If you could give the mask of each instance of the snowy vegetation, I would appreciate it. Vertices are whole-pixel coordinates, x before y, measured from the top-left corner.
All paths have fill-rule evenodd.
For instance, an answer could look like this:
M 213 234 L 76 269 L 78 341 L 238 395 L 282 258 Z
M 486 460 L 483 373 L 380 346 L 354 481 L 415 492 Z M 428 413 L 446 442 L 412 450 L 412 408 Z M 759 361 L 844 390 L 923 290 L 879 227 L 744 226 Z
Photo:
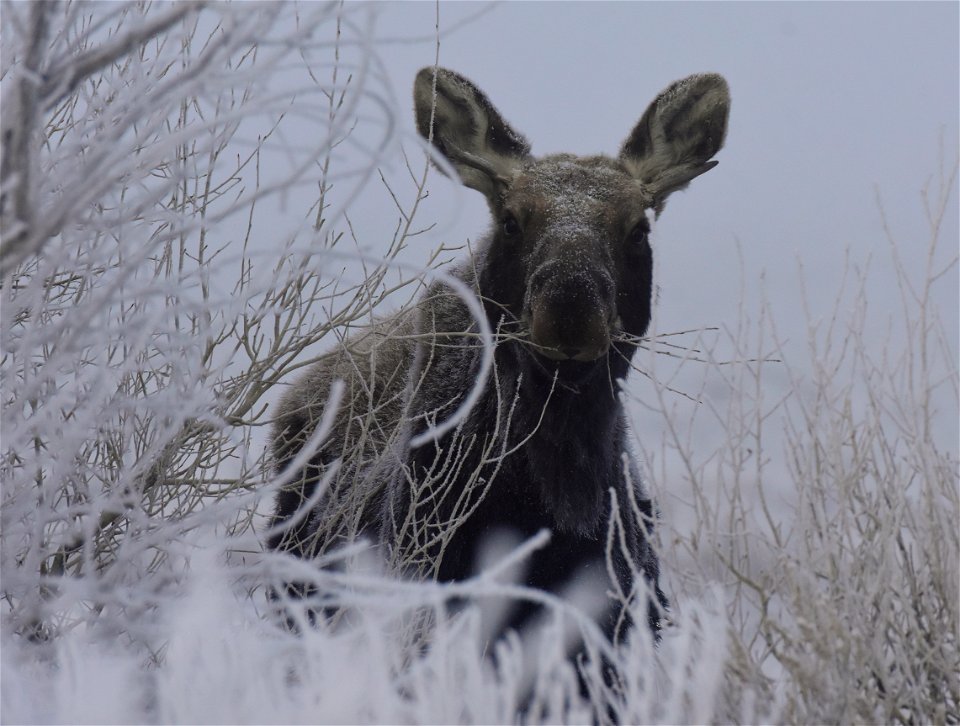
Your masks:
M 488 623 L 499 596 L 546 598 L 511 585 L 510 567 L 539 541 L 496 554 L 476 579 L 454 586 L 397 582 L 368 562 L 361 547 L 327 556 L 347 566 L 324 569 L 263 552 L 264 506 L 278 486 L 263 447 L 279 385 L 385 304 L 401 304 L 417 292 L 418 271 L 400 263 L 407 243 L 431 225 L 416 214 L 432 178 L 421 156 L 407 156 L 408 188 L 394 190 L 395 236 L 362 255 L 351 232 L 349 209 L 395 143 L 400 125 L 371 39 L 372 9 L 360 4 L 182 4 L 15 3 L 3 6 L 0 294 L 2 538 L 2 718 L 4 722 L 250 722 L 491 723 L 516 721 L 522 693 L 534 692 L 523 718 L 530 722 L 584 722 L 612 716 L 621 722 L 959 722 L 960 718 L 960 586 L 956 334 L 938 318 L 937 291 L 957 283 L 957 246 L 939 233 L 944 221 L 957 214 L 956 163 L 952 150 L 921 196 L 930 225 L 907 240 L 888 235 L 883 264 L 896 269 L 898 317 L 877 316 L 867 300 L 871 266 L 855 258 L 826 318 L 810 312 L 806 330 L 783 330 L 766 305 L 723 329 L 652 337 L 628 393 L 635 418 L 655 423 L 660 438 L 637 437 L 650 488 L 664 508 L 659 542 L 674 619 L 656 650 L 644 631 L 612 652 L 577 609 L 577 597 L 549 601 L 553 618 L 540 639 L 522 633 L 490 646 Z M 293 575 L 312 578 L 346 608 L 345 618 L 296 635 L 278 628 L 267 607 L 265 586 Z M 586 697 L 560 644 L 572 626 L 626 674 L 622 690 L 611 692 L 592 663 L 585 663 Z M 442 604 L 467 593 L 478 605 L 450 618 Z M 376 131 L 374 146 L 353 142 L 361 126 Z

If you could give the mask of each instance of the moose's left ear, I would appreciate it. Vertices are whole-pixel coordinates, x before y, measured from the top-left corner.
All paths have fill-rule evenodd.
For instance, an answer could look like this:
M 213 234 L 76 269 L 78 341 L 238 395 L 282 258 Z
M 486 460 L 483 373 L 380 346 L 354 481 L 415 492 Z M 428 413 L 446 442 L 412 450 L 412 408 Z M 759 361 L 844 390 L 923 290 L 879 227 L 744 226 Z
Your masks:
M 717 74 L 696 74 L 673 83 L 652 102 L 621 148 L 620 157 L 633 175 L 644 185 L 654 198 L 654 208 L 659 213 L 668 195 L 674 191 L 684 188 L 691 180 L 714 167 L 718 162 L 709 160 L 722 148 L 725 137 L 730 105 L 729 87 L 723 77 Z

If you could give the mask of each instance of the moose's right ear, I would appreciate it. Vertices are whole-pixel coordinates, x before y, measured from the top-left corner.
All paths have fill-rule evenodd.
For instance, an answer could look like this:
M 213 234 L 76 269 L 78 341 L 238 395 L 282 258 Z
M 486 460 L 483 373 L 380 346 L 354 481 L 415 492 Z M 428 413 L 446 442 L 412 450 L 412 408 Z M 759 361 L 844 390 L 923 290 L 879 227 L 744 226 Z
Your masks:
M 530 146 L 527 140 L 508 125 L 483 93 L 471 82 L 457 73 L 438 67 L 426 67 L 417 74 L 414 85 L 414 101 L 417 127 L 420 134 L 431 142 L 458 172 L 464 185 L 482 192 L 492 201 L 509 181 L 513 171 L 530 153 Z

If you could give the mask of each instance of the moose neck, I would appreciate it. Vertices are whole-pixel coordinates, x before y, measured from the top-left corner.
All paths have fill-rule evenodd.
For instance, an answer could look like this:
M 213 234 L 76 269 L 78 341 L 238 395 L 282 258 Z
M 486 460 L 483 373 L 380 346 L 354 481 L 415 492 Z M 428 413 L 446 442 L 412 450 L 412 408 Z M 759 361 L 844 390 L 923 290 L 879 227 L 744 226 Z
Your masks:
M 558 530 L 584 535 L 595 535 L 608 505 L 606 497 L 618 474 L 623 428 L 618 379 L 625 377 L 629 362 L 620 351 L 613 349 L 596 363 L 546 366 L 518 343 L 511 343 L 510 362 L 518 366 L 519 379 L 516 435 L 528 438 L 523 450 L 527 481 L 539 491 L 542 504 Z

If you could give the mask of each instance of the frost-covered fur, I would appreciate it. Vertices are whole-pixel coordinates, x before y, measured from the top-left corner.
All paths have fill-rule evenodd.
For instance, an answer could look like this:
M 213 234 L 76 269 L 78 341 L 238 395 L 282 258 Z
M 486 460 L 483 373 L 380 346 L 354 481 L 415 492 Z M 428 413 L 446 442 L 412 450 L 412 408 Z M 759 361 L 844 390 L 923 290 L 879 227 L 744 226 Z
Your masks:
M 363 533 L 381 542 L 385 556 L 402 571 L 447 581 L 469 577 L 488 534 L 507 529 L 525 538 L 547 528 L 552 538 L 529 562 L 524 581 L 531 586 L 559 592 L 574 576 L 594 576 L 604 583 L 602 595 L 617 593 L 603 608 L 602 623 L 612 637 L 622 631 L 624 603 L 649 594 L 648 623 L 656 631 L 665 601 L 658 585 L 658 561 L 647 540 L 654 514 L 629 453 L 627 427 L 617 385 L 627 375 L 637 339 L 645 333 L 650 317 L 652 270 L 648 212 L 659 213 L 667 196 L 716 164 L 710 160 L 723 144 L 729 105 L 727 83 L 715 74 L 696 75 L 673 84 L 650 105 L 617 157 L 531 156 L 528 141 L 509 127 L 486 97 L 471 82 L 448 70 L 428 68 L 417 74 L 414 93 L 418 129 L 458 172 L 463 183 L 487 196 L 494 229 L 452 273 L 478 294 L 497 336 L 494 368 L 476 405 L 456 430 L 417 448 L 409 441 L 450 415 L 474 386 L 480 372 L 482 344 L 464 301 L 440 283 L 433 284 L 416 306 L 381 321 L 320 360 L 286 395 L 277 414 L 273 451 L 282 472 L 316 427 L 334 380 L 345 380 L 348 394 L 332 434 L 295 482 L 277 496 L 275 524 L 293 523 L 271 539 L 269 546 L 309 557 Z M 327 466 L 342 458 L 339 472 L 307 517 L 296 514 Z M 614 532 L 611 567 L 606 562 L 608 533 Z M 531 608 L 518 608 L 512 622 L 522 622 Z

